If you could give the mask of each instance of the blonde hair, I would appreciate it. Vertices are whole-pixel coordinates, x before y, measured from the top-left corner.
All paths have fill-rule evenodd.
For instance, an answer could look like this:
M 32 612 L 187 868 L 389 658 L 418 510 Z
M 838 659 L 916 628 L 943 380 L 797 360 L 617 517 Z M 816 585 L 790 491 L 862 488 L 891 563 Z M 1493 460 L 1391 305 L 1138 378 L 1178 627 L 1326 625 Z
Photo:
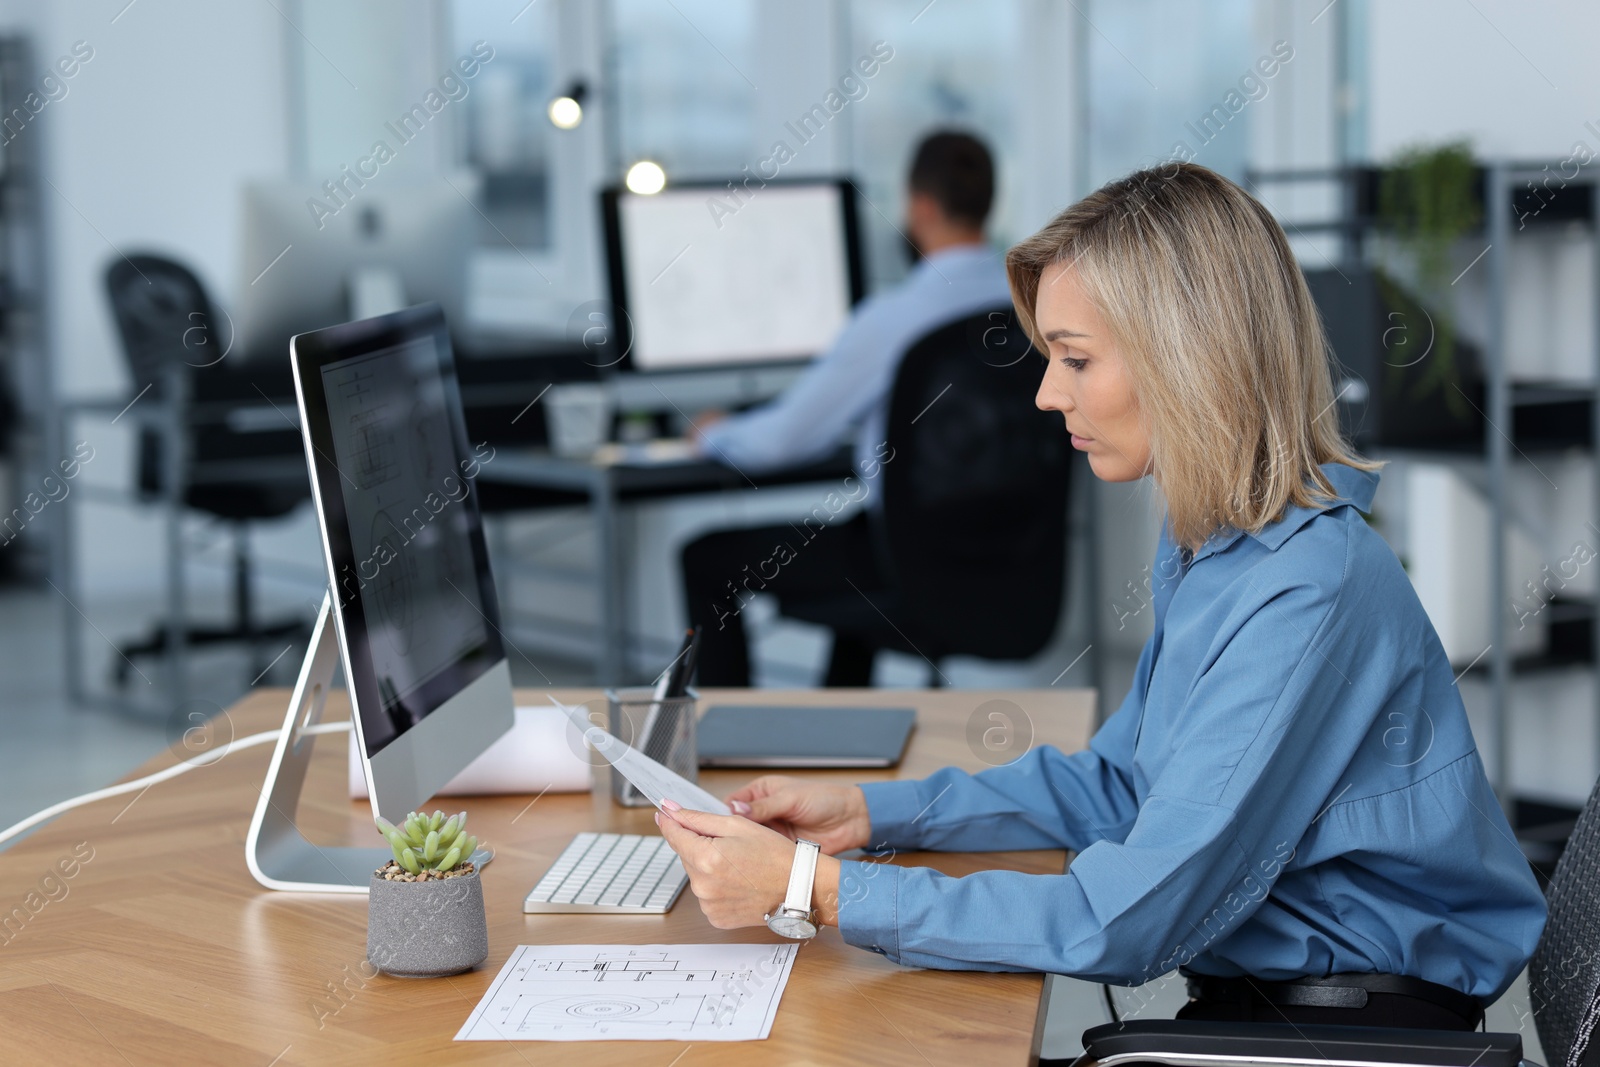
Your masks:
M 1042 274 L 1057 264 L 1069 266 L 1104 320 L 1129 372 L 1150 445 L 1154 478 L 1167 503 L 1169 533 L 1175 543 L 1195 549 L 1222 526 L 1255 533 L 1281 517 L 1288 506 L 1316 506 L 1337 496 L 1317 465 L 1333 461 L 1368 471 L 1380 466 L 1355 454 L 1338 432 L 1328 346 L 1316 308 L 1280 225 L 1261 204 L 1234 183 L 1206 167 L 1175 161 L 1113 181 L 1060 213 L 1040 231 L 1009 250 L 1005 261 L 1012 297 L 1022 325 L 1040 352 L 1048 352 L 1033 315 Z

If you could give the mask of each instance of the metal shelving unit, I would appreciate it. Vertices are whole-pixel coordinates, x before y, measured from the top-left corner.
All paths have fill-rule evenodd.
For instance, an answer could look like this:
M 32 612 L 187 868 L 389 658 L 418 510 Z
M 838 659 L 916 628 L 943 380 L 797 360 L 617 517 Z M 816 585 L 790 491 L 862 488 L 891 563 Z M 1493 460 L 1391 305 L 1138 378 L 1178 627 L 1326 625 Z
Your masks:
M 8 499 L 0 499 L 0 519 L 12 516 L 30 491 L 40 491 L 57 458 L 48 454 L 54 437 L 53 372 L 49 358 L 46 292 L 47 265 L 43 229 L 43 209 L 40 202 L 41 124 L 37 119 L 14 131 L 9 124 L 0 133 L 0 374 L 16 405 L 16 420 L 8 441 L 0 441 L 0 461 L 10 469 Z M 20 36 L 0 36 L 0 116 L 11 116 L 16 108 L 29 115 L 21 101 L 38 86 L 30 39 Z M 37 580 L 44 572 L 51 542 L 49 518 L 41 514 L 39 521 L 29 521 L 12 543 L 6 545 L 3 572 Z
M 1491 429 L 1513 426 L 1520 387 L 1511 381 L 1508 369 L 1512 342 L 1508 332 L 1510 246 L 1513 239 L 1512 219 L 1518 183 L 1545 178 L 1558 161 L 1493 163 L 1487 167 L 1485 187 L 1488 290 L 1488 333 L 1485 353 L 1487 417 Z M 1490 585 L 1501 605 L 1508 602 L 1507 536 L 1508 484 L 1514 430 L 1485 433 L 1491 515 Z M 1498 759 L 1495 784 L 1503 802 L 1510 801 L 1510 688 L 1515 666 L 1508 646 L 1509 620 L 1504 609 L 1492 613 L 1489 677 Z M 1588 431 L 1595 509 L 1600 512 L 1600 455 L 1595 454 L 1596 428 L 1600 426 L 1600 295 L 1592 296 L 1589 311 L 1594 328 L 1588 388 L 1568 387 L 1569 397 L 1588 399 Z M 1583 182 L 1564 183 L 1563 190 L 1577 184 L 1587 192 L 1591 260 L 1596 284 L 1600 286 L 1600 177 L 1591 175 Z M 1590 666 L 1600 665 L 1600 629 L 1593 599 L 1588 604 Z M 1600 724 L 1600 678 L 1595 677 L 1596 722 Z M 1600 745 L 1596 745 L 1595 758 L 1600 763 Z M 1533 400 L 1547 399 L 1535 393 Z

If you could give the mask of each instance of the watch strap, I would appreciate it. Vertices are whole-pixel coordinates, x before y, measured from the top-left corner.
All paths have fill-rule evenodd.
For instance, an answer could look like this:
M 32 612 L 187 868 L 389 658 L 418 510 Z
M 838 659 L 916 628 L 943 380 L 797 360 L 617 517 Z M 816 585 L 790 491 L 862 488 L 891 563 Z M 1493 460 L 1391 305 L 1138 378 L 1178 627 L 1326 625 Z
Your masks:
M 786 894 L 782 907 L 787 910 L 809 913 L 812 909 L 812 897 L 816 870 L 820 848 L 818 843 L 801 839 L 796 841 L 796 851 Z

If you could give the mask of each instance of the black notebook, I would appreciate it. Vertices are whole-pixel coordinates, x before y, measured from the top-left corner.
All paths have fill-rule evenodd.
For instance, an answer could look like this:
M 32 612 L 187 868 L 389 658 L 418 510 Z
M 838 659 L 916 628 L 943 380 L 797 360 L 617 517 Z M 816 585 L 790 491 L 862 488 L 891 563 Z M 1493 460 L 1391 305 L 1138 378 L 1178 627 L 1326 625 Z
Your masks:
M 899 762 L 915 722 L 914 708 L 816 706 L 715 705 L 708 708 L 698 724 L 697 749 L 701 767 L 818 768 L 887 767 Z

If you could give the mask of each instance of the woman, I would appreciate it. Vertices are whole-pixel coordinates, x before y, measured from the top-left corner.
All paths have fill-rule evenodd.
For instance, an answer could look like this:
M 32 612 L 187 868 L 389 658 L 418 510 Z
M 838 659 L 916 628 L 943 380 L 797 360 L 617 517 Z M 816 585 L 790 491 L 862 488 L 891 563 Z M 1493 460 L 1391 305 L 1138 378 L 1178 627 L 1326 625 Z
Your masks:
M 1154 627 L 1127 698 L 1081 753 L 1038 748 L 1004 768 L 850 787 L 764 776 L 733 794 L 734 817 L 678 810 L 657 817 L 711 923 L 722 928 L 756 924 L 783 898 L 798 835 L 821 843 L 815 897 L 821 918 L 850 942 L 906 964 L 936 968 L 1046 971 L 1113 983 L 1140 983 L 1182 967 L 1193 999 L 1179 1017 L 1473 1028 L 1530 957 L 1544 922 L 1544 900 L 1487 783 L 1447 658 L 1396 557 L 1363 520 L 1378 482 L 1375 464 L 1355 456 L 1338 436 L 1327 351 L 1316 311 L 1280 226 L 1239 187 L 1202 166 L 1173 164 L 1109 183 L 1008 252 L 1007 271 L 1018 315 L 1048 362 L 1036 403 L 1058 413 L 1099 479 L 1118 483 L 1152 477 L 1168 510 L 1153 568 Z M 865 846 L 963 851 L 1063 847 L 1078 853 L 1061 877 L 990 871 L 955 879 L 930 870 L 831 857 Z

